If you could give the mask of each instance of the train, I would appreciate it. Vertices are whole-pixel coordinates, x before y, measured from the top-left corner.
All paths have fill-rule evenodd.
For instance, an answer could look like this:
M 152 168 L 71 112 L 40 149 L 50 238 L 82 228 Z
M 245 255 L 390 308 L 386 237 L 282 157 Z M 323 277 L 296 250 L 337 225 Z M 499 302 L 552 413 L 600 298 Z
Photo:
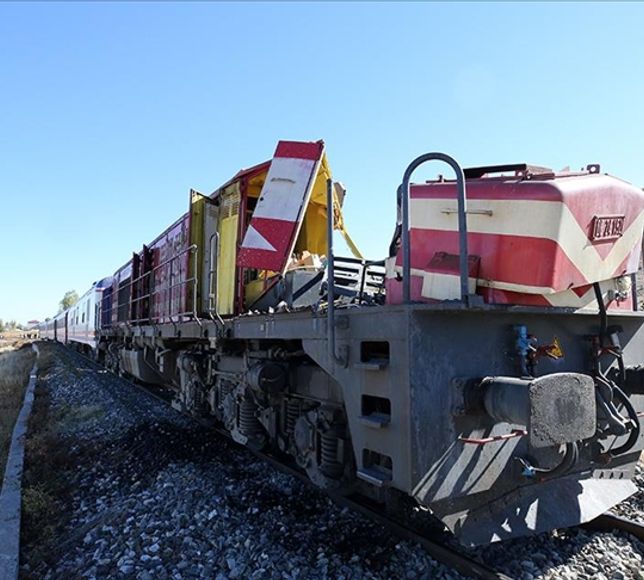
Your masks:
M 644 191 L 590 164 L 579 171 L 559 171 L 524 163 L 465 168 L 444 152 L 422 154 L 405 169 L 396 196 L 398 210 L 387 257 L 366 260 L 348 233 L 342 210 L 348 190 L 333 177 L 324 142 L 279 141 L 271 159 L 240 171 L 209 195 L 190 189 L 187 212 L 131 256 L 116 272 L 97 283 L 73 306 L 42 325 L 40 335 L 84 349 L 114 373 L 171 390 L 174 407 L 215 423 L 235 441 L 294 467 L 327 492 L 360 497 L 393 516 L 411 505 L 415 514 L 439 523 L 465 545 L 478 545 L 574 526 L 594 519 L 637 491 L 632 478 L 644 444 L 640 426 L 644 407 L 644 313 L 639 310 L 636 289 L 644 226 Z M 429 161 L 444 163 L 454 176 L 413 183 L 413 172 Z M 335 256 L 334 232 L 345 238 L 350 257 Z
M 99 310 L 104 289 L 111 285 L 111 276 L 93 283 L 89 289 L 70 307 L 62 310 L 55 315 L 38 324 L 38 334 L 41 339 L 50 340 L 56 340 L 66 344 L 74 345 L 78 350 L 88 354 L 94 354 L 96 347 L 96 339 L 98 328 Z

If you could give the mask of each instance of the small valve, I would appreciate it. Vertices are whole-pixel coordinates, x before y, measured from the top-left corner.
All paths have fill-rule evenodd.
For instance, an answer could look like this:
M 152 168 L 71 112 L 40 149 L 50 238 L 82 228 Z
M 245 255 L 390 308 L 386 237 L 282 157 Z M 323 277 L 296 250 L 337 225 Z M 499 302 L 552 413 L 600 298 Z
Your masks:
M 515 329 L 517 336 L 515 343 L 516 350 L 519 356 L 519 360 L 521 369 L 521 376 L 531 376 L 534 369 L 530 362 L 532 359 L 532 355 L 536 350 L 536 338 L 528 333 L 527 326 L 525 325 L 516 325 Z
M 533 376 L 536 365 L 539 359 L 545 356 L 555 360 L 563 358 L 564 353 L 559 339 L 555 336 L 550 344 L 539 345 L 537 337 L 528 333 L 527 325 L 517 325 L 515 329 L 517 336 L 515 343 L 518 354 L 519 354 L 522 376 Z

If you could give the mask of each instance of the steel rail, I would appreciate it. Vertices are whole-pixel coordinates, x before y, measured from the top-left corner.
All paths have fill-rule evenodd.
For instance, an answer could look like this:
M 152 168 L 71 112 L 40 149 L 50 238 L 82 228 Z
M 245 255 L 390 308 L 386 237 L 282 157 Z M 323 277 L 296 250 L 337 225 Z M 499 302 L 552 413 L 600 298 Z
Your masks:
M 430 538 L 373 510 L 362 504 L 345 497 L 328 494 L 334 502 L 347 507 L 352 510 L 360 513 L 369 519 L 377 523 L 401 538 L 418 543 L 435 560 L 448 566 L 464 575 L 485 580 L 513 580 L 510 576 L 494 570 L 486 565 L 479 562 L 439 541 Z
M 581 525 L 581 527 L 596 531 L 610 532 L 615 530 L 630 533 L 641 541 L 644 541 L 644 522 L 635 521 L 618 515 L 611 512 L 607 512 L 588 522 Z
M 272 455 L 251 449 L 233 441 L 228 433 L 223 428 L 214 428 L 214 430 L 239 447 L 247 450 L 263 461 L 268 463 L 281 472 L 295 477 L 309 487 L 326 496 L 336 504 L 358 513 L 375 523 L 382 526 L 394 535 L 406 540 L 415 542 L 424 548 L 433 559 L 453 569 L 466 576 L 484 580 L 513 580 L 510 576 L 498 572 L 460 552 L 440 541 L 422 534 L 382 514 L 363 503 L 347 496 L 317 487 L 308 477 L 305 473 L 296 468 L 284 463 Z

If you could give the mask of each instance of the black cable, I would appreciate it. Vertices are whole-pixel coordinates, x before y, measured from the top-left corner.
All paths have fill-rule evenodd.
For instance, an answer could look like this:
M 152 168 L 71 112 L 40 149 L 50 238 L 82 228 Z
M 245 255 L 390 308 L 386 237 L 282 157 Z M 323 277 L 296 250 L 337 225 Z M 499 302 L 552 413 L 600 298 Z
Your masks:
M 620 351 L 619 355 L 615 355 L 617 358 L 618 367 L 619 369 L 620 383 L 622 387 L 625 387 L 626 383 L 626 371 L 622 353 Z
M 614 384 L 613 389 L 614 393 L 626 409 L 630 418 L 633 423 L 633 427 L 627 440 L 624 444 L 619 447 L 609 451 L 611 456 L 616 456 L 624 453 L 630 450 L 636 443 L 639 437 L 641 427 L 640 424 L 639 418 L 630 400 L 623 390 Z
M 601 346 L 603 346 L 603 341 L 606 335 L 607 331 L 607 315 L 606 306 L 604 302 L 599 282 L 595 282 L 593 285 L 595 295 L 600 313 L 600 334 Z
M 600 339 L 600 348 L 603 348 L 608 330 L 607 311 L 599 283 L 595 282 L 593 285 L 595 296 L 597 301 L 600 314 L 600 331 L 599 335 Z M 624 386 L 626 381 L 626 372 L 624 363 L 622 353 L 611 347 L 610 351 L 617 359 L 618 366 L 621 385 Z M 598 374 L 605 378 L 601 370 L 599 361 L 598 359 L 597 366 Z
M 558 465 L 551 469 L 533 468 L 538 475 L 540 481 L 543 481 L 547 479 L 555 478 L 566 473 L 577 463 L 579 454 L 577 442 L 566 443 L 566 448 L 564 456 Z
M 566 473 L 578 462 L 579 454 L 579 450 L 577 442 L 566 443 L 565 452 L 563 458 L 555 467 L 547 469 L 533 466 L 525 459 L 521 458 L 517 458 L 523 465 L 526 470 L 534 475 L 537 475 L 539 481 L 542 481 L 560 476 Z

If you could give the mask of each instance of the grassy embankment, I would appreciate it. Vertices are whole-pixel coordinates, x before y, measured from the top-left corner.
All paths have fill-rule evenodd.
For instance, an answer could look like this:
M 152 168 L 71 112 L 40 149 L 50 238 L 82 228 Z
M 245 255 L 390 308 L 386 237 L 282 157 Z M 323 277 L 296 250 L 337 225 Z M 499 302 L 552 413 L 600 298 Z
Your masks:
M 22 563 L 30 565 L 30 571 L 21 573 L 26 580 L 40 577 L 39 566 L 56 559 L 65 548 L 57 540 L 57 530 L 65 525 L 68 512 L 67 505 L 70 500 L 69 471 L 72 467 L 68 444 L 61 436 L 61 432 L 70 421 L 83 420 L 85 408 L 78 409 L 64 408 L 53 409 L 50 404 L 48 381 L 56 380 L 62 368 L 79 377 L 79 373 L 60 345 L 48 342 L 39 342 L 38 379 L 25 448 L 25 465 L 23 476 L 21 537 Z
M 0 353 L 0 475 L 4 477 L 4 471 L 15 422 L 23 403 L 25 390 L 29 380 L 29 375 L 35 359 L 35 353 L 30 347 Z
M 33 330 L 28 331 L 18 330 L 13 330 L 1 331 L 0 336 L 0 353 L 17 350 L 27 343 L 31 342 L 31 339 L 37 335 L 37 331 Z

